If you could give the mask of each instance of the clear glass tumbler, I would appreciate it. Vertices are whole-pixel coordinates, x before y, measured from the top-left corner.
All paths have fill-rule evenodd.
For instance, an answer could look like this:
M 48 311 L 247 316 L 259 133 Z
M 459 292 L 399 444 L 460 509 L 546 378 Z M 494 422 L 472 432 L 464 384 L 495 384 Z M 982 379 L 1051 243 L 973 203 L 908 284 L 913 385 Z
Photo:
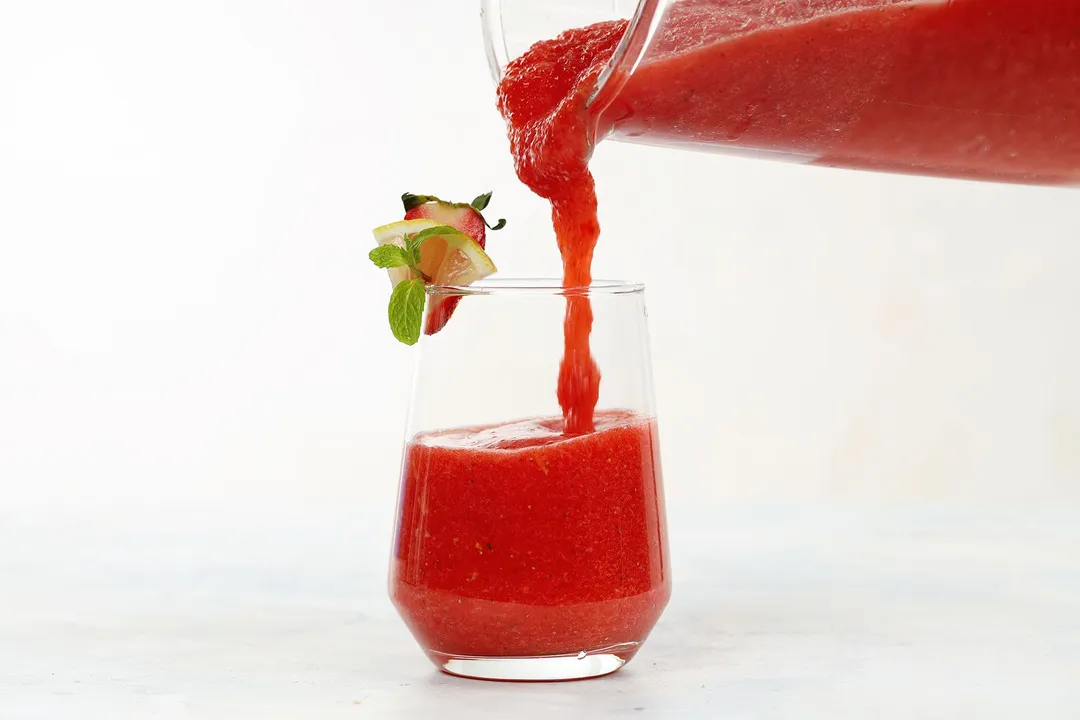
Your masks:
M 669 560 L 643 286 L 600 281 L 587 288 L 561 288 L 559 281 L 499 280 L 463 287 L 429 287 L 429 295 L 462 297 L 453 319 L 442 332 L 421 340 L 405 448 L 389 586 L 394 605 L 429 658 L 444 672 L 472 678 L 532 681 L 581 679 L 615 672 L 635 655 L 663 612 L 670 595 Z M 565 435 L 556 393 L 562 347 L 563 317 L 569 302 L 590 301 L 595 315 L 591 348 L 603 374 L 593 433 Z

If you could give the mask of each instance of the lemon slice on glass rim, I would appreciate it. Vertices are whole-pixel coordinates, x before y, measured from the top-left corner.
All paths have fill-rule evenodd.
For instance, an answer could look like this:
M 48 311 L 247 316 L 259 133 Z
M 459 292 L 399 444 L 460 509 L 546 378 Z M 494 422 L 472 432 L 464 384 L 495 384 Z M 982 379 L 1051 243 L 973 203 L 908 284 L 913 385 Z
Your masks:
M 430 219 L 416 219 L 400 221 L 377 228 L 372 232 L 378 245 L 394 244 L 402 248 L 406 247 L 405 236 L 414 236 L 437 227 L 447 227 L 446 232 L 426 238 L 420 247 L 420 260 L 416 267 L 422 272 L 425 283 L 443 285 L 466 285 L 489 276 L 497 270 L 494 263 L 481 246 L 470 236 Z M 410 267 L 398 267 L 387 270 L 393 286 L 402 281 L 418 277 Z
M 392 286 L 396 289 L 401 282 L 420 280 L 425 284 L 465 286 L 496 273 L 496 267 L 483 248 L 469 235 L 431 219 L 422 218 L 397 222 L 376 228 L 373 232 L 377 245 L 394 245 L 407 251 L 410 239 L 422 237 L 418 252 L 418 260 L 411 266 L 392 267 L 387 270 Z M 433 335 L 445 326 L 461 298 L 449 295 L 428 298 L 424 334 Z M 429 232 L 441 228 L 440 233 Z

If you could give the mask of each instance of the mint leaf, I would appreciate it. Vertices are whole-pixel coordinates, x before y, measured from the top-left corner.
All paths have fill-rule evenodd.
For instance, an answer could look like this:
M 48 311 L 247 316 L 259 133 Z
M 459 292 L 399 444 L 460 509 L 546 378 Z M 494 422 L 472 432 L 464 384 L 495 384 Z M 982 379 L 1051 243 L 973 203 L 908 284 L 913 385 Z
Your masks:
M 493 226 L 488 223 L 486 219 L 484 221 L 488 228 L 493 231 L 497 231 L 503 229 L 507 223 L 505 218 L 499 220 L 497 224 Z
M 489 204 L 493 194 L 493 192 L 489 192 L 479 196 L 472 201 L 471 206 L 473 208 L 478 212 L 483 212 Z
M 424 241 L 430 237 L 455 234 L 460 236 L 462 233 L 456 229 L 450 226 L 443 225 L 426 229 L 412 235 L 405 234 L 404 238 L 406 245 L 406 250 L 409 263 L 417 273 L 423 275 L 418 267 L 421 261 L 420 248 Z
M 461 235 L 462 233 L 454 227 L 446 225 L 442 225 L 423 230 L 413 235 L 406 237 L 406 246 L 411 250 L 418 249 L 420 245 L 425 240 L 430 237 L 444 235 Z
M 386 244 L 375 248 L 369 254 L 369 259 L 378 267 L 382 269 L 388 269 L 412 265 L 412 256 L 405 249 L 393 244 Z
M 407 345 L 413 345 L 419 340 L 426 295 L 424 283 L 420 278 L 401 282 L 395 287 L 389 303 L 388 314 L 390 326 L 395 337 L 401 342 Z
M 406 233 L 401 237 L 405 243 L 405 250 L 407 258 L 409 258 L 410 264 L 415 265 L 419 263 L 419 256 L 418 252 L 420 243 L 414 241 L 413 236 Z
M 438 226 L 412 235 L 404 234 L 403 239 L 406 245 L 403 251 L 407 265 L 426 282 L 431 282 L 431 278 L 420 269 L 421 258 L 420 249 L 423 243 L 428 237 L 445 234 L 449 231 L 456 232 L 453 228 L 446 226 Z

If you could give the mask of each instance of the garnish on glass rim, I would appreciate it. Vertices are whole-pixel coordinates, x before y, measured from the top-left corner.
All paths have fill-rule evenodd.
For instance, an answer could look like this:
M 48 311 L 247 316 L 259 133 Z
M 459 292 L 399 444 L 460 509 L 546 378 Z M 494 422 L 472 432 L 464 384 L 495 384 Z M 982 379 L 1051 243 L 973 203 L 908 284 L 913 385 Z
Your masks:
M 434 196 L 408 193 L 403 194 L 402 201 L 406 211 L 405 219 L 427 218 L 440 221 L 458 229 L 474 238 L 483 246 L 484 242 L 485 228 L 494 231 L 500 230 L 506 226 L 506 219 L 501 219 L 493 226 L 489 224 L 482 214 L 489 204 L 493 194 L 489 192 L 477 197 L 470 204 L 446 202 Z
M 417 342 L 422 330 L 430 336 L 444 327 L 461 298 L 454 296 L 433 297 L 424 324 L 424 312 L 426 297 L 425 284 L 466 285 L 495 273 L 496 267 L 484 250 L 488 226 L 481 213 L 490 200 L 491 193 L 480 196 L 471 204 L 447 203 L 432 196 L 419 196 L 406 193 L 402 199 L 406 209 L 406 220 L 374 229 L 377 246 L 368 256 L 375 265 L 388 271 L 393 287 L 388 313 L 391 330 L 400 342 L 410 346 Z M 505 225 L 504 219 L 491 229 L 499 229 Z

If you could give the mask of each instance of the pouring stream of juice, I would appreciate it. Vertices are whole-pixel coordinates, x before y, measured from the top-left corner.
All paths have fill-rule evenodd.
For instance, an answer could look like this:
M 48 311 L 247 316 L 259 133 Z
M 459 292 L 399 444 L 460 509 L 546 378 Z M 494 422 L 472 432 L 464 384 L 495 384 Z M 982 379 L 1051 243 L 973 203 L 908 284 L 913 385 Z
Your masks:
M 551 203 L 567 288 L 590 283 L 592 254 L 599 234 L 594 187 L 587 163 L 597 140 L 609 135 L 658 143 L 786 156 L 821 165 L 998 181 L 1056 185 L 1080 185 L 1080 0 L 959 0 L 924 2 L 897 0 L 837 0 L 821 3 L 764 0 L 683 0 L 665 5 L 663 22 L 652 27 L 647 52 L 629 69 L 613 66 L 598 95 L 593 96 L 630 24 L 622 20 L 569 30 L 554 40 L 539 42 L 505 68 L 499 89 L 499 108 L 508 122 L 512 150 L 520 180 Z M 568 433 L 590 432 L 599 391 L 600 373 L 588 349 L 592 315 L 587 297 L 567 297 L 564 353 L 558 390 Z

